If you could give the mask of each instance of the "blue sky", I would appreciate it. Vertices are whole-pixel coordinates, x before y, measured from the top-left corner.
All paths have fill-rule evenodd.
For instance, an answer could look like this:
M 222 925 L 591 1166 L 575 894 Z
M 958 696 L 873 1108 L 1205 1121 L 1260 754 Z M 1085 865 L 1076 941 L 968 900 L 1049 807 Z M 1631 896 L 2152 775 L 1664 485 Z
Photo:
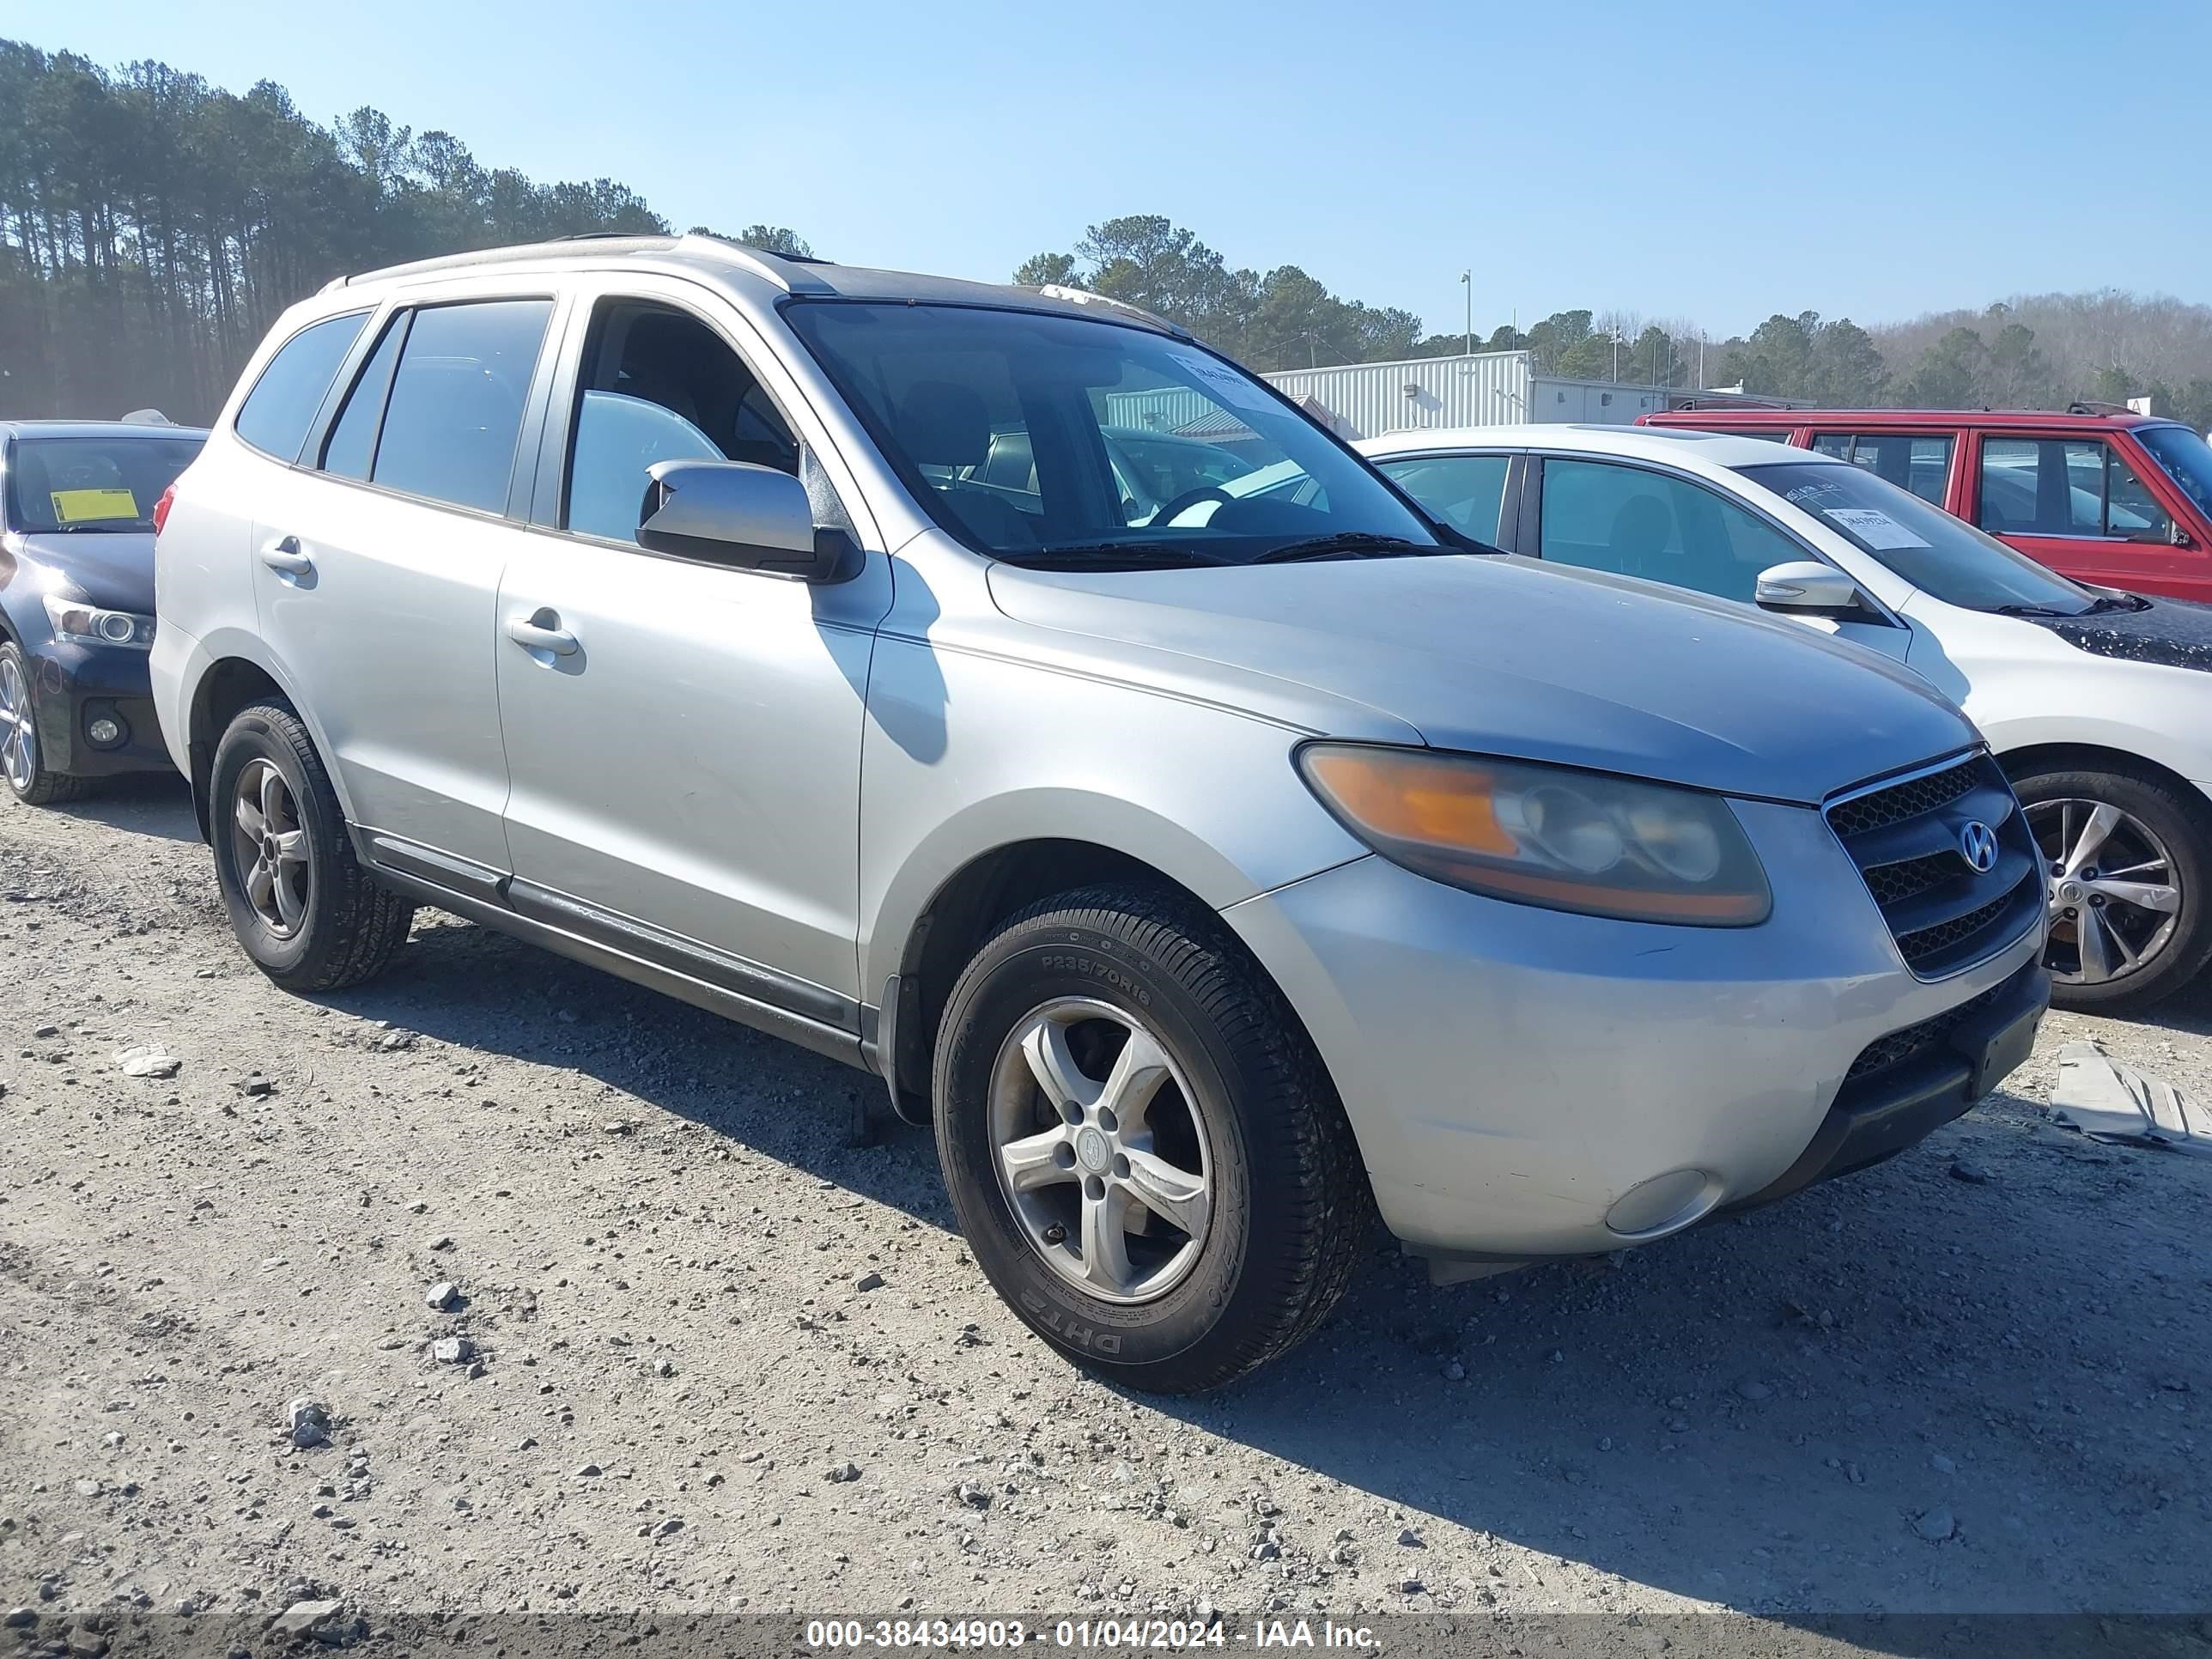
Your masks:
M 1091 222 L 1127 212 L 1164 212 L 1244 266 L 1297 264 L 1346 296 L 1413 309 L 1440 331 L 1462 325 L 1461 270 L 1472 265 L 1477 329 L 1574 305 L 1699 321 L 1717 338 L 1784 308 L 1882 321 L 2024 291 L 2115 287 L 2212 301 L 2212 234 L 2194 93 L 2212 52 L 2212 6 L 2181 0 L 2105 8 L 2048 0 L 1796 3 L 792 3 L 461 0 L 440 5 L 222 0 L 210 5 L 77 0 L 0 21 L 0 31 L 109 63 L 153 56 L 235 89 L 270 77 L 319 119 L 368 102 L 404 125 L 453 131 L 488 165 L 514 165 L 538 178 L 614 176 L 679 224 L 787 223 L 832 257 L 999 280 L 1031 252 L 1070 247 Z

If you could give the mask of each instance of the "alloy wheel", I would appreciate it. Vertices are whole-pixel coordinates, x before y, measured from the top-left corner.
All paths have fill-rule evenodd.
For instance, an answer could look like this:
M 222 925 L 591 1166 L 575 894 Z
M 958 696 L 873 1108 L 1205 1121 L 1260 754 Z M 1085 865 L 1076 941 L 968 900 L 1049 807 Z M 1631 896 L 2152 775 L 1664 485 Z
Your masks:
M 1000 1186 L 1030 1247 L 1071 1285 L 1099 1300 L 1137 1304 L 1163 1297 L 1188 1273 L 1202 1250 L 1212 1222 L 1213 1158 L 1199 1101 L 1161 1042 L 1133 1016 L 1097 1000 L 1068 997 L 1039 1006 L 1015 1025 L 994 1064 L 991 1103 L 992 1144 Z
M 2152 963 L 2175 933 L 2184 902 L 2178 872 L 2166 846 L 2138 817 L 2109 803 L 2076 798 L 2039 801 L 2025 808 L 2046 873 L 2051 945 L 2048 960 L 2054 979 L 2064 984 L 2098 984 L 2134 975 Z
M 306 834 L 300 823 L 297 802 L 282 774 L 268 760 L 254 759 L 242 767 L 235 787 L 231 834 L 235 865 L 247 900 L 264 925 L 277 937 L 289 937 L 297 931 L 306 915 L 310 871 Z
M 27 685 L 17 660 L 10 657 L 0 659 L 0 769 L 17 791 L 28 793 L 38 774 L 37 742 Z

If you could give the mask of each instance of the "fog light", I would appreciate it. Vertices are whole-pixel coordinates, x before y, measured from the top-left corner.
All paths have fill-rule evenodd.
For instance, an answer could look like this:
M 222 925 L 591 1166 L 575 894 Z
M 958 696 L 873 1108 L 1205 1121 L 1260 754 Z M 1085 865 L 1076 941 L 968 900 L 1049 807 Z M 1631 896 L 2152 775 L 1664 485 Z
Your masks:
M 119 720 L 112 716 L 100 715 L 88 721 L 86 728 L 88 738 L 94 745 L 103 748 L 111 748 L 121 743 L 125 736 L 125 730 Z
M 1702 1216 L 1719 1197 L 1719 1184 L 1705 1170 L 1686 1168 L 1659 1176 L 1634 1186 L 1608 1210 L 1604 1224 L 1622 1237 L 1646 1237 L 1675 1231 Z

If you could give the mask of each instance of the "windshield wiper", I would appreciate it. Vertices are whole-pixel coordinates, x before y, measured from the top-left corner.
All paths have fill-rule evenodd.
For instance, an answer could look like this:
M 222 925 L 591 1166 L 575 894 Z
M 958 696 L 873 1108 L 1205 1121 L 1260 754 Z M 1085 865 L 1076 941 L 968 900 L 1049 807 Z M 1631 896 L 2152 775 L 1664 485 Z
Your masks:
M 2150 608 L 2150 601 L 2136 595 L 2107 594 L 2098 596 L 2088 608 L 2092 614 L 2118 611 L 2137 611 Z
M 1389 535 L 1354 532 L 1322 535 L 1290 542 L 1261 555 L 1249 562 L 1256 564 L 1339 557 L 1382 557 L 1443 554 L 1452 550 L 1437 544 L 1423 544 Z
M 997 556 L 1009 562 L 1032 568 L 1079 570 L 1125 568 L 1170 568 L 1224 565 L 1233 562 L 1185 546 L 1139 542 L 1111 542 L 1015 551 L 1003 550 Z
M 2068 618 L 2088 612 L 2068 612 L 2048 606 L 2028 604 L 2013 603 L 1993 607 L 1993 613 L 2008 617 L 2036 618 Z
M 81 522 L 57 525 L 52 531 L 35 533 L 141 533 L 152 528 L 150 521 L 125 522 L 108 521 L 105 522 Z

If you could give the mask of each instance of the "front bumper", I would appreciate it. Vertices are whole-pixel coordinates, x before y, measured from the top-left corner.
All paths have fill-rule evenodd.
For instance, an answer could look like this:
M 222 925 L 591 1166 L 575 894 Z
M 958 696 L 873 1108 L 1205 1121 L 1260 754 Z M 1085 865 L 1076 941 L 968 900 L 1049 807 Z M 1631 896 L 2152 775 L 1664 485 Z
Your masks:
M 2026 1027 L 2030 1033 L 2051 1005 L 2051 978 L 2040 962 L 2032 961 L 1962 1007 L 1883 1039 L 1860 1056 L 1808 1146 L 1789 1170 L 1763 1189 L 1726 1207 L 1739 1211 L 1776 1201 L 1822 1180 L 1862 1170 L 1905 1150 L 1972 1108 L 2022 1057 L 2006 1044 Z M 1894 1060 L 1883 1058 L 1886 1044 L 1898 1048 Z
M 173 769 L 151 696 L 148 649 L 48 639 L 27 647 L 34 711 L 43 764 L 50 770 L 70 775 L 94 777 Z M 88 722 L 102 714 L 118 720 L 125 732 L 121 742 L 104 746 L 94 744 L 88 732 Z
M 1851 1068 L 1875 1043 L 2021 979 L 2029 999 L 2042 995 L 2040 919 L 1991 957 L 1936 981 L 1908 972 L 1858 871 L 1817 811 L 1742 801 L 1735 807 L 1765 866 L 1776 900 L 1770 921 L 1748 929 L 1687 928 L 1607 921 L 1504 902 L 1440 885 L 1371 856 L 1231 907 L 1223 913 L 1281 986 L 1319 1048 L 1351 1116 L 1385 1222 L 1414 1251 L 1443 1259 L 1514 1261 L 1606 1251 L 1675 1231 L 1718 1211 L 1763 1201 L 1907 1144 L 1971 1103 L 1954 1093 L 1884 1114 Z

